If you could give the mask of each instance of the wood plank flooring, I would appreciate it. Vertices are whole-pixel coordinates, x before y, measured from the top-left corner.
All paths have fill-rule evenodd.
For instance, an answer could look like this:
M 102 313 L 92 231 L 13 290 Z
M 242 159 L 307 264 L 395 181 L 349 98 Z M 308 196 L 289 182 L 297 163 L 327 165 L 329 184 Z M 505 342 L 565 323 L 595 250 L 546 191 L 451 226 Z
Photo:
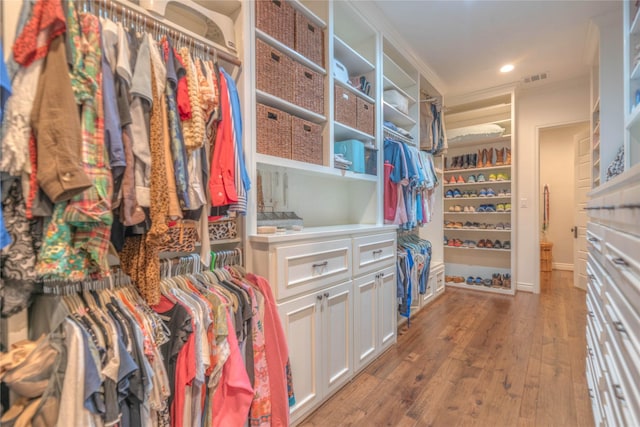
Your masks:
M 585 335 L 586 312 L 585 292 L 572 286 L 572 272 L 556 271 L 542 274 L 541 295 L 520 292 L 514 297 L 503 296 L 450 288 L 440 299 L 424 309 L 412 320 L 411 327 L 400 332 L 398 343 L 368 367 L 303 422 L 302 426 L 540 426 L 592 426 L 593 422 L 585 375 L 586 340 Z

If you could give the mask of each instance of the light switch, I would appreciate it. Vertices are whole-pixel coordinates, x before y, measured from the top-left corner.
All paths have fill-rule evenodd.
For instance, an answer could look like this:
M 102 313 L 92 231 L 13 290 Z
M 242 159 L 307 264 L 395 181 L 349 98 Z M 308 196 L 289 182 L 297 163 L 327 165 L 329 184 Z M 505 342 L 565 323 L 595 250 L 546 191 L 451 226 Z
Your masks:
M 528 199 L 526 198 L 521 198 L 520 201 L 520 208 L 527 208 L 528 206 Z

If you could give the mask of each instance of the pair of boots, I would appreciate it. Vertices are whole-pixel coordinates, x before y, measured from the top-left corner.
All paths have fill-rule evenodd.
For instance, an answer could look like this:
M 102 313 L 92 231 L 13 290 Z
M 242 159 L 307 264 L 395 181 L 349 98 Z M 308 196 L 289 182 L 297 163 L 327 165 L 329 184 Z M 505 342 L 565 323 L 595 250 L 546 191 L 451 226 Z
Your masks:
M 477 166 L 478 168 L 494 166 L 511 165 L 511 149 L 506 147 L 499 149 L 495 149 L 495 162 L 494 159 L 494 148 L 485 149 L 479 150 L 477 155 L 478 159 Z
M 506 147 L 501 149 L 496 149 L 496 161 L 495 166 L 510 165 L 511 163 L 511 149 Z
M 459 156 L 454 156 L 452 159 L 451 169 L 461 169 L 476 168 L 477 164 L 478 156 L 475 154 L 466 154 Z M 447 166 L 447 160 L 445 157 L 445 169 L 449 169 Z
M 488 167 L 493 166 L 493 159 L 494 149 L 492 148 L 488 149 L 484 148 L 486 149 L 479 150 L 477 155 L 479 160 L 478 160 L 477 168 Z

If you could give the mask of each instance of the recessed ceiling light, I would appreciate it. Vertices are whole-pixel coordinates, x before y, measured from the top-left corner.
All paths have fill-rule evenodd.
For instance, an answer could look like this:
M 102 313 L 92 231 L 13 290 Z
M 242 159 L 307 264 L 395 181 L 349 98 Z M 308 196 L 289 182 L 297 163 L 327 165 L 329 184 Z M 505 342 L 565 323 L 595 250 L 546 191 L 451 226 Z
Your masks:
M 514 65 L 510 64 L 506 64 L 500 68 L 500 72 L 505 73 L 512 71 L 514 69 Z

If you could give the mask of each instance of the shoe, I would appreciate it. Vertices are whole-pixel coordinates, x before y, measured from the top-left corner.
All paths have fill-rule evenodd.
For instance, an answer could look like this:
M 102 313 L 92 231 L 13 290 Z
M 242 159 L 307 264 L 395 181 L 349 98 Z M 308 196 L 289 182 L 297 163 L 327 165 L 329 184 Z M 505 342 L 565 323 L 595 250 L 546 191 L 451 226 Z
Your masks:
M 464 206 L 463 211 L 464 212 L 468 212 L 466 213 L 470 212 L 469 210 L 469 206 Z
M 467 183 L 476 183 L 476 177 L 474 175 L 470 175 L 467 179 Z
M 487 224 L 486 223 L 483 223 L 479 224 L 477 228 L 480 229 L 485 229 L 487 228 Z
M 458 198 L 462 197 L 462 195 L 459 189 L 457 189 L 457 188 L 453 190 L 453 196 L 454 198 Z
M 511 191 L 509 188 L 505 190 L 505 196 L 510 197 L 511 195 Z
M 462 212 L 463 210 L 462 206 L 458 205 L 455 205 L 454 208 L 454 212 Z
M 465 278 L 461 276 L 454 276 L 453 280 L 455 284 L 456 283 L 463 283 L 465 282 Z
M 478 229 L 480 226 L 481 225 L 477 222 L 473 222 L 475 223 L 472 223 L 472 228 L 474 229 Z
M 457 179 L 457 183 L 465 183 L 465 180 L 464 179 L 460 174 Z
M 494 248 L 493 247 L 493 243 L 490 239 L 486 239 L 488 240 L 485 240 L 485 244 L 484 247 L 490 249 Z
M 486 196 L 489 197 L 494 197 L 496 196 L 495 192 L 492 188 L 488 188 L 486 192 Z
M 462 198 L 469 198 L 470 196 L 469 197 L 469 192 L 465 191 L 463 192 L 462 193 Z
M 484 174 L 481 173 L 477 175 L 476 179 L 478 183 L 482 182 L 486 182 L 486 178 L 485 178 Z
M 486 229 L 491 230 L 492 230 L 496 229 L 496 225 L 494 224 L 486 224 Z
M 477 192 L 474 189 L 473 191 L 469 191 L 468 193 L 470 198 L 477 198 L 478 196 Z
M 496 177 L 496 181 L 508 181 L 509 179 L 509 178 L 506 174 L 499 173 Z
M 469 167 L 472 168 L 477 168 L 477 159 L 478 157 L 476 153 L 475 153 L 468 155 L 470 156 Z
M 493 213 L 496 212 L 496 208 L 495 205 L 491 204 L 487 204 L 489 205 L 485 205 L 485 212 L 489 213 Z
M 468 285 L 472 285 L 473 284 L 475 279 L 471 276 L 469 276 L 468 278 L 467 276 L 466 282 Z
M 451 212 L 455 212 L 455 205 L 451 205 L 450 207 L 449 205 L 448 211 Z
M 481 168 L 484 167 L 483 155 L 483 151 L 480 149 L 479 148 L 477 155 L 477 162 L 476 166 L 477 168 Z
M 468 206 L 468 212 L 472 213 L 476 213 L 474 212 L 476 211 L 474 206 Z
M 511 163 L 511 149 L 509 148 L 505 148 L 505 165 L 510 165 Z
M 511 210 L 511 203 L 506 203 L 505 206 L 505 212 L 510 212 Z
M 505 197 L 507 196 L 505 191 L 504 189 L 500 189 L 497 195 L 497 197 Z
M 481 240 L 477 242 L 477 247 L 480 248 L 484 248 L 485 246 L 486 241 L 483 239 L 481 239 Z
M 479 192 L 479 197 L 487 197 L 487 190 L 484 188 L 482 188 Z
M 477 212 L 479 213 L 484 212 L 486 212 L 486 205 L 481 205 L 477 208 Z
M 497 203 L 496 211 L 499 212 L 504 212 L 505 210 L 505 205 L 501 203 L 499 203 L 498 205 Z
M 502 286 L 502 282 L 501 275 L 498 273 L 494 274 L 492 274 L 492 287 L 500 287 Z
M 511 275 L 508 273 L 506 273 L 502 275 L 502 287 L 505 288 L 510 289 L 511 287 Z
M 468 243 L 468 247 L 471 248 L 476 248 L 476 242 L 472 240 L 469 240 Z
M 449 184 L 456 184 L 456 180 L 455 176 L 452 175 L 450 179 L 446 182 Z
M 466 248 L 468 248 L 469 240 L 464 240 L 466 241 L 462 242 L 461 247 Z
M 472 225 L 472 223 L 468 221 L 464 223 L 463 228 L 473 228 Z
M 495 174 L 490 174 L 488 180 L 490 181 L 488 182 L 492 182 L 496 181 L 497 177 Z
M 487 167 L 494 166 L 495 164 L 493 159 L 494 155 L 494 150 L 493 148 L 489 148 L 488 151 L 487 161 L 485 163 L 485 167 Z
M 501 147 L 500 149 L 496 149 L 496 160 L 495 164 L 496 166 L 500 166 L 504 165 L 504 151 Z
M 463 242 L 461 241 L 463 240 L 458 239 L 454 239 L 454 246 L 457 247 L 461 247 Z
M 461 157 L 463 157 L 463 161 L 462 168 L 464 169 L 468 169 L 470 161 L 469 154 L 465 154 L 465 155 Z
M 496 240 L 493 244 L 493 248 L 496 249 L 501 249 L 503 248 L 502 243 L 498 240 Z
M 453 228 L 454 222 L 450 221 L 445 221 L 444 226 L 444 228 Z M 445 239 L 446 240 L 447 240 L 446 236 Z
M 480 277 L 476 277 L 475 280 L 475 285 L 482 285 L 483 283 L 483 279 Z
M 505 222 L 505 230 L 511 230 L 511 225 L 508 221 L 506 224 Z
M 448 190 L 445 195 L 445 198 L 453 198 L 453 192 L 452 190 Z
M 502 246 L 502 248 L 506 250 L 510 250 L 511 248 L 510 241 L 505 241 Z
M 496 224 L 496 230 L 504 230 L 504 224 L 500 222 L 501 223 Z
M 491 287 L 492 283 L 492 280 L 490 279 L 484 279 L 483 281 L 483 285 L 487 287 Z

